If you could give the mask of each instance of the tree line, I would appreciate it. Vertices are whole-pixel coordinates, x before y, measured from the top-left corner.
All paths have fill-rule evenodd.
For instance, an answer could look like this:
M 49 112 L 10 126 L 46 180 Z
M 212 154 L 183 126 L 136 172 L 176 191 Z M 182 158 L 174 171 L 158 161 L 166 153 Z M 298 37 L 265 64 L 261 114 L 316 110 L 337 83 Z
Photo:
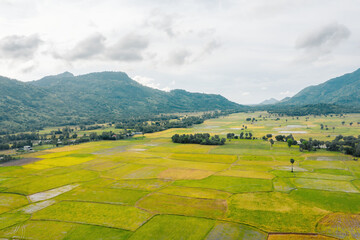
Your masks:
M 242 132 L 238 135 L 237 135 L 234 133 L 227 133 L 226 138 L 229 139 L 246 139 L 250 140 L 252 139 L 256 139 L 251 132 Z
M 307 140 L 303 139 L 300 139 L 301 144 L 299 144 L 299 147 L 300 151 L 306 150 L 309 151 L 315 151 L 318 149 L 325 149 L 328 151 L 342 152 L 342 153 L 354 156 L 355 157 L 360 157 L 360 134 L 358 137 L 350 136 L 346 136 L 338 135 L 334 140 L 330 141 L 321 141 L 314 139 L 311 138 Z
M 216 112 L 206 113 L 199 116 L 183 116 L 183 117 L 175 115 L 163 115 L 151 118 L 124 119 L 124 120 L 115 124 L 115 129 L 123 129 L 126 131 L 130 129 L 135 132 L 150 133 L 166 130 L 172 128 L 187 128 L 191 127 L 195 124 L 202 124 L 205 120 L 219 117 L 229 115 L 235 111 L 214 111 Z
M 226 141 L 226 139 L 224 138 L 220 138 L 219 135 L 210 136 L 210 134 L 208 133 L 198 133 L 194 134 L 184 134 L 182 135 L 176 134 L 172 136 L 172 142 L 176 143 L 191 144 L 211 145 L 224 145 Z

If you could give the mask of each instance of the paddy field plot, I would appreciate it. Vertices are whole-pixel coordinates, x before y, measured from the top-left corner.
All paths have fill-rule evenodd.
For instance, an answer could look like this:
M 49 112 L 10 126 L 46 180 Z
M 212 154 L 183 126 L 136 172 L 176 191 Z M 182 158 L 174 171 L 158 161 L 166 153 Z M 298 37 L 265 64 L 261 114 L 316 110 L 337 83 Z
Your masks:
M 91 224 L 119 228 L 127 230 L 135 230 L 152 216 L 152 214 L 143 210 L 131 206 L 108 204 L 85 202 L 63 201 L 37 212 L 33 215 L 33 219 L 46 220 L 55 220 L 69 222 Z
M 341 121 L 358 121 L 360 114 L 328 117 L 282 117 L 278 120 L 264 112 L 233 114 L 223 118 L 207 120 L 202 124 L 187 129 L 171 129 L 161 132 L 145 134 L 145 138 L 128 140 L 91 142 L 77 145 L 47 149 L 23 156 L 38 159 L 21 166 L 0 167 L 0 239 L 66 239 L 70 240 L 137 239 L 195 239 L 207 240 L 220 239 L 279 240 L 304 239 L 319 240 L 342 239 L 359 239 L 360 189 L 360 162 L 340 153 L 321 150 L 314 152 L 300 152 L 297 146 L 288 147 L 285 142 L 277 142 L 273 145 L 259 138 L 267 134 L 277 135 L 281 131 L 292 131 L 296 139 L 313 137 L 322 140 L 332 140 L 332 135 L 360 135 L 360 126 L 343 126 Z M 203 133 L 218 134 L 223 137 L 232 132 L 239 135 L 244 126 L 258 139 L 252 140 L 233 139 L 222 146 L 210 146 L 191 144 L 175 144 L 170 141 L 173 134 Z M 334 133 L 320 129 L 320 124 L 336 127 Z M 254 117 L 258 120 L 252 123 L 245 120 L 249 117 Z M 291 173 L 290 158 L 296 159 Z
M 137 207 L 151 211 L 151 212 L 177 214 L 181 215 L 194 216 L 204 217 L 211 218 L 220 218 L 224 215 L 227 208 L 227 204 L 226 200 L 220 199 L 203 199 L 172 195 L 160 193 L 153 193 L 144 198 L 137 203 Z
M 143 226 L 130 237 L 131 240 L 141 240 L 150 239 L 148 240 L 157 239 L 162 240 L 171 239 L 175 240 L 188 239 L 204 239 L 215 223 L 215 221 L 207 219 L 181 216 L 167 215 L 160 215 L 153 218 Z
M 328 235 L 342 239 L 360 239 L 360 214 L 333 213 L 328 215 L 319 221 L 317 227 L 317 231 L 322 233 Z

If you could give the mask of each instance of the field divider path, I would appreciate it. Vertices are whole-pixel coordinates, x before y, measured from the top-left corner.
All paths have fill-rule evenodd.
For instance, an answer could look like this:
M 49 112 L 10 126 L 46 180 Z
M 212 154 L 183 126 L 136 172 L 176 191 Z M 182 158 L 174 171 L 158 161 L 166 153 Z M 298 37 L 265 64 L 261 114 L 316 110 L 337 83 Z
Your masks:
M 115 229 L 119 229 L 124 231 L 133 232 L 133 231 L 127 229 L 119 228 L 111 226 L 107 226 L 96 224 L 88 223 L 73 221 L 60 220 L 52 219 L 31 219 L 31 221 L 40 221 L 38 222 L 45 221 L 57 222 L 72 223 L 84 225 L 95 226 L 108 228 Z

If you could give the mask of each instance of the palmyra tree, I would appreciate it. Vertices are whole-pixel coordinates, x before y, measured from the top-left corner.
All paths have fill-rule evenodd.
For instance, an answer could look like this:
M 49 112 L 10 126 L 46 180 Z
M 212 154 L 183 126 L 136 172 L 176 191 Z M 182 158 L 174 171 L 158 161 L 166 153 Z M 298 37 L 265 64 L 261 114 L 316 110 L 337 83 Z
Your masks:
M 290 163 L 292 164 L 291 172 L 293 172 L 293 165 L 295 161 L 294 159 L 290 159 Z

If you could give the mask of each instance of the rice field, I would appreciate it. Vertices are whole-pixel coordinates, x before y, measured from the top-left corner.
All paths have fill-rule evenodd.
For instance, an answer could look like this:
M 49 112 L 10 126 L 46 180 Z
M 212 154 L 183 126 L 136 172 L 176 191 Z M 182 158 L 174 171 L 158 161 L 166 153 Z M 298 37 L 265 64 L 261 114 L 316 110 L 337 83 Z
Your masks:
M 185 129 L 173 129 L 145 135 L 145 138 L 116 141 L 91 142 L 78 145 L 41 150 L 23 156 L 39 159 L 23 166 L 0 167 L 0 239 L 87 239 L 91 240 L 110 239 L 203 239 L 207 240 L 224 239 L 274 240 L 303 239 L 325 240 L 338 239 L 360 239 L 360 162 L 340 153 L 321 150 L 314 152 L 300 152 L 297 146 L 288 147 L 286 143 L 275 142 L 273 146 L 260 138 L 267 134 L 279 135 L 283 132 L 292 132 L 295 138 L 331 140 L 337 135 L 360 135 L 360 128 L 357 124 L 360 120 L 360 114 L 351 114 L 343 116 L 313 117 L 270 117 L 267 113 L 241 113 L 209 120 L 200 125 Z M 231 132 L 239 135 L 244 127 L 259 140 L 245 140 L 233 139 L 222 146 L 212 146 L 172 143 L 170 137 L 176 133 L 203 133 L 218 134 L 224 137 Z M 330 130 L 320 130 L 320 124 L 327 125 Z M 291 173 L 290 158 L 296 159 Z M 248 117 L 257 119 L 253 122 L 245 121 Z

